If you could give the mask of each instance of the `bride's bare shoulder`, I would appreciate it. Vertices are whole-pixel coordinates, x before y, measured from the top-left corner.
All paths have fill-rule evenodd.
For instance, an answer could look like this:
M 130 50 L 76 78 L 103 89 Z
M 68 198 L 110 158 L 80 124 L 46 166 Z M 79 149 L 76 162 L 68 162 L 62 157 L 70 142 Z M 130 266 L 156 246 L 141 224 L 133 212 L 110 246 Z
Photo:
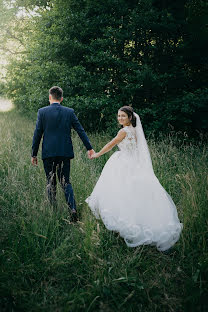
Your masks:
M 119 130 L 117 134 L 118 135 L 126 136 L 126 132 L 125 128 L 123 128 Z
M 119 141 L 119 142 L 123 140 L 126 136 L 126 130 L 125 132 L 124 128 L 123 128 L 119 130 L 116 137 Z

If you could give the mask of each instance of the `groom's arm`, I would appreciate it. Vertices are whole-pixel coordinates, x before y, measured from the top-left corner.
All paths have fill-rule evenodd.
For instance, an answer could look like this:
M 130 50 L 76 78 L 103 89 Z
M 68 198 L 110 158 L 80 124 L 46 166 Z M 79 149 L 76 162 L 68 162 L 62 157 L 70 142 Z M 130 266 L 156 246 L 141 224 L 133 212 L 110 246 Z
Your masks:
M 38 110 L 37 120 L 36 122 L 36 126 L 33 137 L 32 150 L 32 155 L 31 155 L 33 158 L 37 156 L 40 142 L 43 134 L 43 126 L 42 122 L 41 115 L 40 111 Z
M 84 130 L 84 129 L 80 123 L 77 117 L 74 113 L 74 112 L 73 110 L 71 118 L 72 122 L 72 125 L 74 129 L 75 129 L 83 143 L 88 151 L 91 151 L 92 150 L 92 146 L 91 145 L 88 137 Z

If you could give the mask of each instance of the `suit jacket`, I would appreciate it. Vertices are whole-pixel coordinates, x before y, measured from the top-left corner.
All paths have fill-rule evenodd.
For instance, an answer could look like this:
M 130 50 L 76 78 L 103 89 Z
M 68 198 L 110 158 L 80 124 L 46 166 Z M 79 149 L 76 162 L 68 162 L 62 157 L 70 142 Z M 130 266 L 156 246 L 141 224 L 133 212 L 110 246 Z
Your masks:
M 75 114 L 73 109 L 65 107 L 58 103 L 54 103 L 49 106 L 39 109 L 37 118 L 36 127 L 34 133 L 32 147 L 32 156 L 37 156 L 38 151 L 40 142 L 43 135 L 42 152 L 42 159 L 59 156 L 74 158 L 73 147 L 71 137 L 71 128 L 75 129 L 81 139 L 87 150 L 91 150 L 92 147 L 88 138 L 83 128 Z

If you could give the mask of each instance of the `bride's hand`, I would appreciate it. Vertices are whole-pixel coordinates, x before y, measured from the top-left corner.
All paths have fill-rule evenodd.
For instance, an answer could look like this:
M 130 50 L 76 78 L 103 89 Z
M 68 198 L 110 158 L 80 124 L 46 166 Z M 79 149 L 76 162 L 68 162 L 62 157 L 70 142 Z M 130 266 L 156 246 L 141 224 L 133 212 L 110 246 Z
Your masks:
M 99 153 L 94 153 L 93 155 L 92 153 L 91 159 L 98 158 L 99 157 Z

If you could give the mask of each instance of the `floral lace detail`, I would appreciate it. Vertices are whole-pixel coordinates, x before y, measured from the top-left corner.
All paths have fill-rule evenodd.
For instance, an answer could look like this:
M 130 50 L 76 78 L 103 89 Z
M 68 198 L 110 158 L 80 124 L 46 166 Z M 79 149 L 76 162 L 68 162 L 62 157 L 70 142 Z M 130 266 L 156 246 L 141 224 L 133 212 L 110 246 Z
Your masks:
M 136 150 L 137 147 L 136 134 L 135 128 L 132 126 L 127 126 L 123 128 L 126 133 L 126 137 L 118 144 L 118 147 L 120 151 L 129 152 L 131 153 Z

